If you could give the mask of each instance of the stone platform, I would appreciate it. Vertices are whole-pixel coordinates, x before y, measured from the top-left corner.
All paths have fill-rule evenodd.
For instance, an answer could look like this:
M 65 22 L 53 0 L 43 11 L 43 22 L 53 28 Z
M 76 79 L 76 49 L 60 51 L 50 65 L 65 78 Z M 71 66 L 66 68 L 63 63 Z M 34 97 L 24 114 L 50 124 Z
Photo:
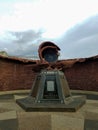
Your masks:
M 72 99 L 68 99 L 69 101 L 67 102 L 66 100 L 66 104 L 62 103 L 35 103 L 33 98 L 32 97 L 28 97 L 20 99 L 16 99 L 16 102 L 26 111 L 45 111 L 43 112 L 47 111 L 50 112 L 48 111 L 62 112 L 66 111 L 68 112 L 72 111 L 70 112 L 74 112 L 76 111 L 85 104 L 86 100 L 86 96 L 72 96 Z
M 6 95 L 2 96 L 0 94 L 0 130 L 98 130 L 98 100 L 91 100 L 87 99 L 85 104 L 78 110 L 75 112 L 26 112 L 17 104 L 16 103 L 16 99 L 24 98 L 26 95 L 26 94 L 21 96 L 17 93 L 15 93 L 12 97 L 11 95 L 9 99 L 8 96 L 9 98 L 8 94 L 6 99 Z M 97 93 L 96 96 L 98 96 Z

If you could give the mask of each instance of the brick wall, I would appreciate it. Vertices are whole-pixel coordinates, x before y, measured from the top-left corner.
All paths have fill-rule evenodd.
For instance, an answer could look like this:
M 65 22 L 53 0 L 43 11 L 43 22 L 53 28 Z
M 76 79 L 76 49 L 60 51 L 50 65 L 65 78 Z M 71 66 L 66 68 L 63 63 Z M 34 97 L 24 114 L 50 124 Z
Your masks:
M 36 75 L 37 74 L 33 72 L 32 69 L 32 65 L 29 64 L 29 67 L 28 64 L 23 63 L 19 63 L 15 61 L 10 61 L 6 59 L 0 59 L 0 90 L 11 90 L 20 89 L 24 89 L 31 88 L 32 86 L 33 81 Z
M 89 90 L 98 91 L 98 59 L 93 59 L 95 60 L 88 60 L 84 62 L 81 63 L 80 61 L 80 63 L 78 62 L 74 64 L 71 68 L 67 68 L 65 71 L 65 74 L 68 81 L 69 85 L 71 89 L 87 90 Z
M 6 59 L 2 59 L 1 57 L 0 62 L 0 90 L 10 90 L 23 89 L 27 89 L 31 88 L 34 80 L 36 76 L 36 73 L 32 71 L 32 64 L 30 63 L 19 62 L 17 61 Z M 70 88 L 73 89 L 89 90 L 98 91 L 98 59 L 94 59 L 92 60 L 87 60 L 84 62 L 77 62 L 70 68 L 66 68 L 64 72 L 68 81 Z

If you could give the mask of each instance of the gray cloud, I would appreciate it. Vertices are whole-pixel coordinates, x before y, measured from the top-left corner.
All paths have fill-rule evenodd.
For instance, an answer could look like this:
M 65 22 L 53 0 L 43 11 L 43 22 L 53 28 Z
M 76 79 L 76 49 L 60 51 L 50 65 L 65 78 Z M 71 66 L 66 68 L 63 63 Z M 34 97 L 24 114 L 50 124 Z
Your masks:
M 11 35 L 15 37 L 16 38 L 12 41 L 15 43 L 23 44 L 27 43 L 26 44 L 30 42 L 32 42 L 36 40 L 36 41 L 41 38 L 41 34 L 42 34 L 41 30 L 37 32 L 36 32 L 32 30 L 26 30 L 28 31 L 18 32 L 9 32 Z
M 98 33 L 98 25 L 97 27 L 98 21 L 98 15 L 91 17 L 88 19 L 79 24 L 78 24 L 72 28 L 68 31 L 67 32 L 65 35 L 66 39 L 66 40 L 71 41 L 76 40 L 74 41 L 79 40 L 86 37 L 91 36 L 97 33 Z
M 64 58 L 74 58 L 87 57 L 91 56 L 98 55 L 98 24 L 97 26 L 98 22 L 98 15 L 97 15 L 95 16 L 94 16 L 84 21 L 80 24 L 78 24 L 66 32 L 65 33 L 61 38 L 57 40 L 58 43 L 61 48 L 62 52 L 61 50 L 61 56 Z
M 40 31 L 36 32 L 32 30 L 26 30 L 28 31 L 16 32 L 6 32 L 5 36 L 0 38 L 0 49 L 3 50 L 7 51 L 9 55 L 18 56 L 26 57 L 29 56 L 37 55 L 37 51 L 39 42 L 42 40 L 42 35 L 43 31 L 39 30 Z
M 19 32 L 7 32 L 2 36 L 1 34 L 0 39 L 0 50 L 4 50 L 8 52 L 9 55 L 27 57 L 32 57 L 33 55 L 37 55 L 38 45 L 42 42 L 46 40 L 49 40 L 55 42 L 61 49 L 61 57 L 62 59 L 73 58 L 78 58 L 87 57 L 91 56 L 98 55 L 98 24 L 97 26 L 98 20 L 98 15 L 96 15 L 86 20 L 81 23 L 76 25 L 72 28 L 70 28 L 67 32 L 66 31 L 62 37 L 55 39 L 43 38 L 42 35 L 44 33 L 43 30 L 39 30 L 38 32 L 33 31 L 35 30 L 30 30 Z

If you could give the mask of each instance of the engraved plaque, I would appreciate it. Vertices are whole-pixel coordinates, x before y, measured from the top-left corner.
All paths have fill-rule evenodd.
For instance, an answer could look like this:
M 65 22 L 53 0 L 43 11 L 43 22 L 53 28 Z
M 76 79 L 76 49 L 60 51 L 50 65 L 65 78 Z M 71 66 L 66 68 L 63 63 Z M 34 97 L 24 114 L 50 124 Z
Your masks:
M 54 81 L 47 81 L 47 91 L 50 91 L 48 92 L 53 91 L 54 91 Z

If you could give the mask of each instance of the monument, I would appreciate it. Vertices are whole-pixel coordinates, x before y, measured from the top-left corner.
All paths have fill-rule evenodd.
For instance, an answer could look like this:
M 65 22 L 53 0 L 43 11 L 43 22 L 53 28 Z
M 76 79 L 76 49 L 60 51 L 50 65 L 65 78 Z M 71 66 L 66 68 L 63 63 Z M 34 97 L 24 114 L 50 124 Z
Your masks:
M 26 111 L 64 111 L 69 111 L 73 112 L 77 110 L 84 104 L 86 100 L 85 96 L 72 96 L 69 86 L 64 73 L 60 69 L 59 67 L 53 67 L 57 62 L 58 60 L 60 48 L 52 42 L 48 41 L 44 42 L 39 46 L 39 47 L 38 51 L 40 59 L 40 65 L 38 66 L 42 66 L 42 68 L 41 72 L 37 75 L 32 87 L 30 93 L 27 98 L 17 99 L 16 102 Z M 43 69 L 43 66 L 46 62 L 46 67 L 47 68 Z M 35 69 L 36 71 L 36 68 Z

